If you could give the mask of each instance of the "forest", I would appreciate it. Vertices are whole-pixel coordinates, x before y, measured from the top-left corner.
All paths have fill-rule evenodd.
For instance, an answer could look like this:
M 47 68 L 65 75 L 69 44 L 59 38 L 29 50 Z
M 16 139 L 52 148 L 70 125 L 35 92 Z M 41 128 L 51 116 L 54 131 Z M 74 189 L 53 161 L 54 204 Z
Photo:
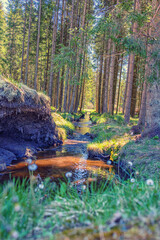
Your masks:
M 143 125 L 145 121 L 146 95 L 148 82 L 152 82 L 158 78 L 159 64 L 159 8 L 158 1 L 138 1 L 133 4 L 133 1 L 67 1 L 42 1 L 25 1 L 15 0 L 10 2 L 9 0 L 5 10 L 2 1 L 0 6 L 1 10 L 1 34 L 0 43 L 1 51 L 0 64 L 0 72 L 9 78 L 13 79 L 17 82 L 26 84 L 30 87 L 43 92 L 49 96 L 51 100 L 51 105 L 60 111 L 72 113 L 82 109 L 85 106 L 89 105 L 99 113 L 108 113 L 112 114 L 119 112 L 125 113 L 125 122 L 128 123 L 131 115 L 133 117 L 136 115 L 140 116 L 139 123 Z
M 160 159 L 160 6 L 160 0 L 25 0 L 0 0 L 0 210 L 0 239 L 75 239 L 79 240 L 90 239 L 136 239 L 159 239 L 160 213 L 160 183 L 159 179 Z

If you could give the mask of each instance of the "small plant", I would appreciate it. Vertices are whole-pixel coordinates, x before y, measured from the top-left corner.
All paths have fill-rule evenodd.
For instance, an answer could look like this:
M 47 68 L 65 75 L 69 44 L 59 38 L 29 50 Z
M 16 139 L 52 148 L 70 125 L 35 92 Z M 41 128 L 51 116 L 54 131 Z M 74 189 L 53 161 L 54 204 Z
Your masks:
M 155 140 L 159 140 L 159 136 L 157 135 L 152 138 Z

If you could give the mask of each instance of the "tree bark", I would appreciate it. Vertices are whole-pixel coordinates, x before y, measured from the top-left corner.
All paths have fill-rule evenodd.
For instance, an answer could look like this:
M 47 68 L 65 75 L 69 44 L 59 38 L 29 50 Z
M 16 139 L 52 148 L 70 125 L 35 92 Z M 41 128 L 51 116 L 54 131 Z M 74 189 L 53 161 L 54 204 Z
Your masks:
M 25 41 L 26 27 L 26 20 L 27 6 L 27 0 L 26 0 L 25 9 L 24 25 L 23 32 L 23 38 L 22 51 L 22 55 L 21 70 L 21 77 L 20 81 L 22 84 L 23 80 L 23 71 L 24 57 L 24 49 Z
M 129 69 L 128 81 L 127 94 L 126 100 L 125 113 L 125 123 L 129 123 L 130 117 L 131 100 L 132 90 L 133 81 L 134 65 L 135 55 L 136 54 L 132 53 L 131 52 L 128 65 Z M 134 38 L 137 31 L 137 24 L 135 21 L 133 24 L 133 36 Z M 135 10 L 136 12 L 139 8 L 139 0 L 135 0 Z
M 147 57 L 145 65 L 145 78 L 143 86 L 142 98 L 141 99 L 140 113 L 139 118 L 138 125 L 142 125 L 143 126 L 145 125 L 146 109 L 147 93 L 147 78 L 149 75 L 149 69 L 150 53 L 151 47 L 149 43 L 148 42 L 148 36 L 146 42 L 146 47 Z M 148 34 L 146 35 L 150 36 L 151 34 L 151 29 L 148 29 Z
M 70 73 L 70 69 L 68 65 L 66 76 L 65 85 L 64 95 L 63 108 L 63 112 L 66 112 L 67 108 L 67 101 L 68 85 L 69 77 Z M 74 10 L 74 6 L 75 0 L 72 0 L 72 8 L 71 15 L 70 28 L 72 32 L 73 26 Z M 72 33 L 69 33 L 69 49 L 71 46 Z
M 42 0 L 38 0 L 40 1 L 39 4 L 39 9 L 38 24 L 38 31 L 37 42 L 36 57 L 36 64 L 35 69 L 34 84 L 34 89 L 37 90 L 37 81 L 38 67 L 39 53 L 39 48 L 40 34 L 41 17 L 41 10 Z
M 131 109 L 130 113 L 131 117 L 134 117 L 135 113 L 136 104 L 137 100 L 137 89 L 138 85 L 137 84 L 138 72 L 138 68 L 139 60 L 137 55 L 136 57 L 134 67 L 133 83 L 132 89 L 131 104 Z
M 78 53 L 79 62 L 76 73 L 76 78 L 79 84 L 80 75 L 82 60 L 81 56 L 82 54 L 83 46 L 84 38 L 83 40 L 84 35 L 82 30 L 81 29 L 80 37 L 82 45 L 82 47 L 81 45 Z M 73 112 L 75 97 L 76 89 L 76 85 L 78 84 L 74 83 L 73 92 L 72 96 L 71 103 L 69 110 L 70 113 Z M 84 0 L 84 4 L 83 15 L 82 21 L 81 28 L 84 29 L 85 23 L 86 14 L 87 6 L 87 0 Z
M 30 5 L 30 9 L 29 20 L 29 24 L 28 37 L 27 52 L 26 64 L 25 75 L 25 84 L 27 84 L 28 80 L 28 70 L 29 58 L 29 54 L 30 40 L 31 29 L 32 15 L 32 10 L 33 0 L 31 0 Z
M 109 39 L 108 42 L 107 50 L 106 55 L 107 53 L 106 60 L 106 71 L 105 78 L 104 89 L 104 93 L 103 108 L 103 112 L 106 112 L 107 114 L 108 110 L 108 91 L 109 77 L 109 73 L 110 65 L 111 55 L 110 50 L 111 52 L 111 39 Z
M 119 67 L 119 56 L 120 55 L 116 56 L 115 61 L 114 76 L 113 88 L 113 92 L 112 107 L 112 116 L 114 113 L 114 109 L 116 96 L 117 84 Z
M 109 86 L 110 84 L 109 93 L 109 113 L 112 114 L 113 104 L 113 88 L 114 76 L 115 60 L 116 55 L 115 57 L 116 52 L 115 54 L 116 48 L 115 43 L 112 43 L 112 50 L 111 63 L 110 68 L 109 79 L 110 81 Z
M 58 18 L 59 4 L 59 0 L 56 1 L 56 6 L 57 8 L 55 13 L 53 27 L 52 42 L 52 46 L 51 61 L 50 73 L 49 88 L 49 96 L 51 100 L 51 105 L 53 102 L 52 94 L 53 86 L 53 70 L 54 62 L 53 64 L 54 59 L 56 44 L 57 30 Z
M 119 81 L 118 93 L 117 100 L 116 115 L 118 113 L 119 103 L 120 94 L 121 84 L 122 71 L 123 63 L 123 55 L 122 55 L 120 67 Z

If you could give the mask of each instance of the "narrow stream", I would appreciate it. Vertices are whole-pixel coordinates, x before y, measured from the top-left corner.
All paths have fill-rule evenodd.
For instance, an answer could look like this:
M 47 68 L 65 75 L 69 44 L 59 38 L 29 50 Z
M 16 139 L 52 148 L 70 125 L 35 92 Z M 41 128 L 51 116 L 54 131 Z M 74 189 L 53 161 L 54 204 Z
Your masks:
M 90 131 L 91 122 L 89 119 L 89 115 L 86 113 L 85 117 L 78 122 L 74 122 L 76 130 L 73 135 L 72 139 L 67 139 L 62 146 L 57 147 L 53 147 L 37 154 L 36 158 L 35 163 L 38 167 L 33 173 L 34 176 L 40 175 L 42 179 L 49 177 L 52 181 L 67 180 L 68 177 L 73 184 L 80 185 L 85 184 L 92 181 L 97 181 L 98 178 L 108 178 L 109 174 L 112 170 L 112 166 L 109 166 L 101 160 L 94 160 L 88 159 L 87 150 L 87 144 L 89 143 L 90 139 L 87 133 L 91 132 Z M 9 166 L 3 175 L 1 179 L 3 181 L 8 180 L 12 178 L 24 178 L 29 177 L 30 173 L 28 169 L 29 164 L 26 160 L 13 165 Z

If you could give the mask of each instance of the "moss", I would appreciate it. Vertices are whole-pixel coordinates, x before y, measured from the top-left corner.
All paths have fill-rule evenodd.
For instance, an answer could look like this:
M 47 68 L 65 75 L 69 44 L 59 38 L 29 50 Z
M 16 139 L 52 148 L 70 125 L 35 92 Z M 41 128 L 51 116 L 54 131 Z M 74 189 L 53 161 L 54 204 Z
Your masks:
M 74 130 L 75 130 L 74 125 L 70 122 L 64 119 L 60 114 L 56 113 L 52 113 L 52 117 L 56 125 L 56 129 L 59 137 L 60 139 L 64 140 L 68 137 L 66 136 L 72 135 Z
M 5 101 L 3 100 L 7 100 L 7 102 L 15 104 L 16 103 L 20 106 L 21 104 L 26 105 L 29 103 L 33 106 L 34 105 L 46 106 L 49 107 L 50 101 L 49 97 L 40 92 L 35 91 L 37 90 L 32 89 L 25 85 L 21 83 L 17 83 L 14 81 L 13 80 L 11 81 L 0 76 L 0 100 Z

